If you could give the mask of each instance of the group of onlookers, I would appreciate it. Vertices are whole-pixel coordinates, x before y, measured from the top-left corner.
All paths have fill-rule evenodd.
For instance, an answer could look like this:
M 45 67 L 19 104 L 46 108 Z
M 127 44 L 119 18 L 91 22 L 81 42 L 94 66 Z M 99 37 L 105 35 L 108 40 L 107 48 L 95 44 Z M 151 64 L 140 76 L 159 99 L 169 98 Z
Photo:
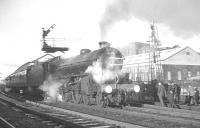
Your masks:
M 159 99 L 161 107 L 162 106 L 167 106 L 166 103 L 166 102 L 170 103 L 168 105 L 168 107 L 174 108 L 175 107 L 179 107 L 178 104 L 180 104 L 180 99 L 181 89 L 180 85 L 176 84 L 172 82 L 171 82 L 167 84 L 165 84 L 165 85 L 160 82 L 158 82 L 157 87 L 157 95 Z M 198 89 L 193 87 L 190 85 L 188 89 L 188 95 L 186 99 L 186 103 L 189 105 L 198 105 L 199 101 L 199 91 Z
M 188 91 L 188 96 L 185 102 L 189 105 L 194 105 L 192 104 L 197 105 L 198 105 L 199 101 L 199 90 L 198 89 L 193 87 L 190 85 L 189 84 Z

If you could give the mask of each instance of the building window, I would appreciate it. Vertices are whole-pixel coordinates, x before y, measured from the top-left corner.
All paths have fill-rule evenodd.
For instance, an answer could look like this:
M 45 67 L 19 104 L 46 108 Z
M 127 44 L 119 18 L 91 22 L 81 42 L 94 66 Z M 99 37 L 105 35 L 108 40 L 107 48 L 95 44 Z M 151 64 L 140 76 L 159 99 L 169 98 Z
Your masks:
M 200 72 L 197 72 L 197 76 L 200 76 Z
M 181 71 L 178 71 L 178 80 L 181 80 Z
M 186 55 L 190 55 L 190 52 L 186 52 Z
M 191 76 L 191 72 L 189 70 L 188 75 L 189 79 Z
M 167 79 L 170 80 L 171 80 L 171 72 L 167 72 L 167 77 L 168 75 Z

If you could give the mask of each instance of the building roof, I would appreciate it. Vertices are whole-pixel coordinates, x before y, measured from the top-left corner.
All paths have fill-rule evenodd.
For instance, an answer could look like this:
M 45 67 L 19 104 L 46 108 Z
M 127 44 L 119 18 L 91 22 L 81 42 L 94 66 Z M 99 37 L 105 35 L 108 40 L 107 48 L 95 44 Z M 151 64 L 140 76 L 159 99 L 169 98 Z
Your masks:
M 145 65 L 149 63 L 149 53 L 145 53 L 141 54 L 128 56 L 126 56 L 124 62 L 124 66 L 126 65 L 130 65 L 145 64 Z M 176 55 L 182 51 L 186 50 L 187 49 L 188 49 L 193 52 L 198 53 L 189 47 L 183 47 L 185 48 L 176 47 L 178 48 L 164 50 L 160 51 L 160 59 L 162 63 L 167 60 L 171 58 Z

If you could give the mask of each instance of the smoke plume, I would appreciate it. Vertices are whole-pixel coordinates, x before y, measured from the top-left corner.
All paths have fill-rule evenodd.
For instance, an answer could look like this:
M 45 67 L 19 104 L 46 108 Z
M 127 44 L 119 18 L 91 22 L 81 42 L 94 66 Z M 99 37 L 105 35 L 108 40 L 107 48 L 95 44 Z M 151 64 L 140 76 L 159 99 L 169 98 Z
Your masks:
M 107 81 L 114 80 L 121 70 L 121 66 L 116 66 L 116 64 L 122 64 L 118 61 L 122 61 L 120 60 L 115 59 L 117 58 L 116 51 L 111 49 L 106 49 L 106 50 L 102 56 L 96 61 L 94 61 L 92 65 L 87 68 L 85 72 L 90 74 L 92 75 L 94 80 L 99 84 L 103 84 Z
M 112 72 L 112 71 L 108 69 L 104 69 L 102 68 L 102 64 L 100 60 L 95 61 L 97 62 L 93 62 L 93 64 L 87 68 L 88 69 L 84 72 L 91 74 L 93 78 L 95 81 L 96 82 L 99 84 L 101 84 L 105 83 L 105 81 L 109 80 L 113 80 L 116 76 L 115 72 Z
M 47 93 L 48 97 L 50 97 L 50 99 L 47 99 L 51 102 L 56 101 L 56 100 L 60 100 L 63 99 L 59 97 L 61 96 L 59 93 L 59 87 L 62 86 L 62 82 L 55 79 L 50 75 L 47 80 L 44 81 L 43 85 L 40 86 L 40 89 L 45 92 Z
M 164 24 L 170 28 L 176 36 L 182 37 L 183 38 L 187 38 L 200 33 L 200 23 L 199 25 L 200 19 L 199 15 L 200 9 L 200 1 L 198 0 L 113 0 L 113 2 L 107 6 L 104 14 L 101 21 L 100 22 L 101 36 L 103 39 L 106 35 L 110 27 L 115 23 L 121 21 L 119 20 L 123 20 L 127 21 L 133 17 L 143 20 L 152 22 L 154 19 L 157 23 L 161 23 Z

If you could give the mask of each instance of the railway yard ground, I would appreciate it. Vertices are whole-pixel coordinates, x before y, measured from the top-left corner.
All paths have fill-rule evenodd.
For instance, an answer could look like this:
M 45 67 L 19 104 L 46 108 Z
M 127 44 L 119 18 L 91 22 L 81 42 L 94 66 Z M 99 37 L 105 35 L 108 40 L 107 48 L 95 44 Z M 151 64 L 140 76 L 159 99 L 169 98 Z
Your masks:
M 77 104 L 63 103 L 48 103 L 49 105 L 59 107 L 65 109 L 82 112 L 82 113 L 86 113 L 91 115 L 95 115 L 101 117 L 119 121 L 122 122 L 130 123 L 135 124 L 146 127 L 159 128 L 170 128 L 168 127 L 175 128 L 199 128 L 200 124 L 200 111 L 194 111 L 182 109 L 169 108 L 165 107 L 163 108 L 159 106 L 151 105 L 144 105 L 144 107 L 124 107 L 123 109 L 109 108 L 105 108 L 103 109 L 96 106 L 76 105 Z M 196 107 L 196 109 L 194 110 L 200 109 L 200 107 Z
M 132 127 L 139 128 L 145 128 L 143 127 L 135 124 L 131 124 L 129 123 L 106 119 L 107 118 L 101 118 L 97 116 L 88 115 L 81 113 L 59 108 L 60 107 L 53 107 L 51 104 L 47 105 L 40 103 L 33 102 L 27 101 L 24 102 L 13 99 L 0 94 L 0 99 L 4 101 L 5 100 L 12 103 L 13 105 L 18 106 L 16 109 L 12 104 L 10 109 L 10 107 L 6 109 L 5 107 L 5 111 L 6 113 L 0 113 L 1 114 L 3 114 L 6 119 L 17 128 L 30 128 L 28 127 L 35 128 L 39 128 L 37 127 L 44 128 L 94 128 L 119 128 L 123 127 L 132 128 Z M 24 107 L 30 111 L 35 111 L 36 113 L 38 112 L 42 114 L 45 114 L 47 119 L 41 119 L 41 116 L 37 114 L 37 115 L 33 114 L 33 112 L 31 113 L 17 113 L 9 110 L 13 107 L 15 112 L 16 111 L 22 112 L 22 110 L 18 108 L 19 106 L 23 106 Z M 11 118 L 12 117 L 10 117 L 12 114 L 17 115 Z M 35 121 L 39 123 L 38 124 L 33 122 Z M 20 116 L 24 116 L 25 118 L 20 117 Z M 5 105 L 6 103 L 1 102 Z M 10 113 L 10 116 L 9 115 L 8 113 Z M 54 118 L 56 119 L 51 119 Z M 27 120 L 22 120 L 25 119 Z M 59 123 L 61 122 L 62 124 Z M 64 121 L 64 126 L 63 124 Z
M 192 105 L 183 104 L 179 105 L 180 107 L 180 109 L 189 110 L 200 112 L 200 104 L 196 105 L 198 106 Z M 159 108 L 160 108 L 160 103 L 159 102 L 155 102 L 155 105 L 151 105 L 145 104 L 144 107 L 149 107 L 152 108 L 150 107 L 156 108 L 154 107 Z M 171 108 L 163 107 L 169 109 Z M 177 109 L 178 109 L 178 108 L 177 107 Z
M 47 127 L 48 126 L 42 123 L 38 120 L 30 119 L 32 118 L 27 118 L 27 115 L 26 114 L 22 114 L 22 111 L 19 109 L 13 107 L 1 101 L 0 104 L 0 111 L 1 109 L 0 113 L 1 119 L 9 123 L 4 124 L 6 123 L 1 123 L 0 126 L 1 124 L 0 128 L 13 128 L 17 127 L 26 128 L 36 128 L 31 124 L 33 124 L 38 127 L 43 128 Z M 11 125 L 8 125 L 9 124 Z
M 145 127 L 156 128 L 199 128 L 200 124 L 200 106 L 191 106 L 181 105 L 181 109 L 174 108 L 160 107 L 157 102 L 156 105 L 150 105 L 144 104 L 143 107 L 133 107 L 127 106 L 122 109 L 118 108 L 103 108 L 96 106 L 90 106 L 70 103 L 60 102 L 34 102 L 26 100 L 25 102 L 18 101 L 8 98 L 1 94 L 0 97 L 5 98 L 12 101 L 17 103 L 50 115 L 56 116 L 69 121 L 76 123 L 87 122 L 92 122 L 89 124 L 87 124 L 83 127 L 94 127 L 99 128 L 120 127 L 141 128 Z M 41 121 L 29 118 L 27 122 L 27 118 L 26 118 L 16 113 L 20 111 L 12 112 L 15 110 L 9 109 L 1 108 L 1 112 L 0 114 L 6 116 L 5 118 L 11 123 L 15 122 L 22 123 L 26 128 L 26 124 L 37 124 L 42 126 L 39 127 L 45 127 L 45 121 L 41 124 Z M 72 115 L 75 120 L 71 120 L 63 117 L 69 117 L 69 114 Z M 14 115 L 11 119 L 9 115 Z

